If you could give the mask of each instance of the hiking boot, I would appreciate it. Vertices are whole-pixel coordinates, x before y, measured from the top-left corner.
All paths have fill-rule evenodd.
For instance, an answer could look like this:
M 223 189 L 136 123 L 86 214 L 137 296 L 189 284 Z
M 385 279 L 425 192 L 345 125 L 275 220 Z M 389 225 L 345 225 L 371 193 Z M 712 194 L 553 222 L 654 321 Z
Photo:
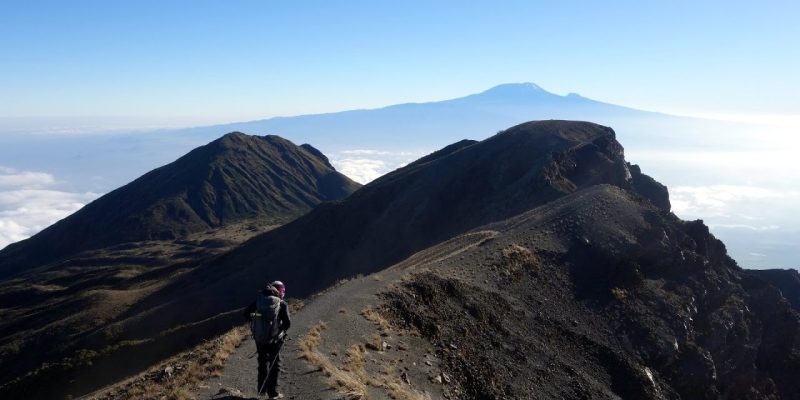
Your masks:
M 284 395 L 281 393 L 275 393 L 277 394 L 269 395 L 269 399 L 280 399 L 284 398 Z

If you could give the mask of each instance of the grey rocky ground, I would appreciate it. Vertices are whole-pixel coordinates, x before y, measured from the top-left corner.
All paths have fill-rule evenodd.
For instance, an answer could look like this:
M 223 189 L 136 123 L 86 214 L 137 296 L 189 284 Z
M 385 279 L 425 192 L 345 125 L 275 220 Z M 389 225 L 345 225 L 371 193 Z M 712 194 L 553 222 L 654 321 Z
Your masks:
M 299 345 L 304 335 L 322 321 L 328 327 L 322 331 L 322 342 L 318 350 L 339 367 L 346 362 L 346 350 L 352 346 L 378 341 L 379 350 L 366 348 L 366 375 L 398 383 L 404 389 L 402 394 L 394 393 L 396 398 L 421 399 L 443 398 L 442 388 L 451 379 L 439 369 L 439 361 L 431 344 L 411 332 L 391 328 L 385 329 L 361 315 L 365 308 L 378 308 L 383 301 L 379 294 L 394 287 L 408 278 L 412 273 L 422 270 L 430 263 L 454 256 L 485 239 L 493 233 L 470 234 L 437 247 L 434 251 L 422 252 L 395 266 L 384 271 L 344 282 L 306 302 L 305 306 L 292 316 L 291 334 L 282 351 L 283 363 L 279 390 L 289 399 L 340 399 L 348 396 L 319 369 L 303 358 Z M 248 337 L 226 363 L 221 376 L 200 383 L 194 394 L 201 399 L 257 399 L 255 343 Z M 369 399 L 390 399 L 391 389 L 385 385 L 373 384 L 367 386 Z

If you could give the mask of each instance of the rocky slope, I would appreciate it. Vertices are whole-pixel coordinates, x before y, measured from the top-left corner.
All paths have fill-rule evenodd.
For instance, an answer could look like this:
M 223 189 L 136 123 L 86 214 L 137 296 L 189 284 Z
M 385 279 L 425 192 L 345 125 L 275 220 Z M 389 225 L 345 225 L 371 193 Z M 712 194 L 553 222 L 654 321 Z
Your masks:
M 129 303 L 108 324 L 114 326 L 113 342 L 132 344 L 126 351 L 138 352 L 143 362 L 159 353 L 144 350 L 159 348 L 161 352 L 174 352 L 190 346 L 202 339 L 222 332 L 238 320 L 237 308 L 251 300 L 252 294 L 266 281 L 277 277 L 292 282 L 293 294 L 300 297 L 308 296 L 348 276 L 380 270 L 420 250 L 473 228 L 515 215 L 581 189 L 601 183 L 611 183 L 632 191 L 637 179 L 624 159 L 624 151 L 610 128 L 585 122 L 541 121 L 519 125 L 480 142 L 462 141 L 374 181 L 341 202 L 322 204 L 309 213 L 279 228 L 253 238 L 237 249 L 205 262 L 186 265 L 176 269 L 168 280 Z M 97 376 L 123 376 L 133 371 L 111 361 L 104 363 L 95 359 L 83 377 L 71 377 L 76 392 L 91 389 L 98 384 Z M 666 189 L 654 183 L 646 195 L 665 205 Z M 80 342 L 95 345 L 106 342 L 102 329 L 83 337 Z
M 267 280 L 284 279 L 294 296 L 305 297 L 355 274 L 378 272 L 369 285 L 358 279 L 322 295 L 299 320 L 311 339 L 290 347 L 309 355 L 290 361 L 294 388 L 322 399 L 341 397 L 336 391 L 326 391 L 327 375 L 341 374 L 368 398 L 389 398 L 392 386 L 411 397 L 427 394 L 435 398 L 613 398 L 797 399 L 800 352 L 800 318 L 774 286 L 741 270 L 700 221 L 684 222 L 670 213 L 667 189 L 627 162 L 612 129 L 585 122 L 541 121 L 518 125 L 481 142 L 461 141 L 372 182 L 341 202 L 321 205 L 293 222 L 259 235 L 235 249 L 179 271 L 167 284 L 155 288 L 114 318 L 115 342 L 132 343 L 115 357 L 95 358 L 82 374 L 54 379 L 63 394 L 82 394 L 100 386 L 99 375 L 107 382 L 138 370 L 122 363 L 131 359 L 153 361 L 226 330 L 241 321 L 239 310 Z M 423 354 L 388 354 L 380 338 L 395 349 L 406 348 L 412 340 L 431 364 L 415 364 Z M 367 303 L 375 312 L 353 314 Z M 361 318 L 381 330 L 372 335 Z M 328 328 L 313 324 L 318 315 Z M 363 350 L 371 343 L 378 355 Z
M 330 285 L 343 277 L 376 271 L 401 260 L 414 252 L 476 227 L 515 215 L 581 189 L 601 183 L 611 183 L 632 191 L 635 181 L 612 129 L 589 123 L 558 121 L 545 121 L 522 124 L 481 142 L 464 142 L 451 146 L 374 181 L 340 203 L 323 205 L 289 224 L 253 239 L 241 247 L 192 271 L 173 284 L 164 288 L 133 310 L 144 315 L 156 308 L 169 318 L 157 320 L 142 320 L 132 315 L 131 328 L 144 332 L 165 329 L 168 321 L 198 321 L 229 310 L 246 301 L 261 283 L 277 275 L 294 283 L 293 290 L 297 296 L 307 296 Z M 666 188 L 653 183 L 647 195 L 660 204 L 668 204 Z
M 770 269 L 766 270 L 752 270 L 748 271 L 749 274 L 767 282 L 771 284 L 781 291 L 782 294 L 796 311 L 800 312 L 800 273 L 795 269 Z
M 499 233 L 490 241 L 446 260 L 434 262 L 395 289 L 385 292 L 385 309 L 395 323 L 420 334 L 436 347 L 445 371 L 457 381 L 448 390 L 456 398 L 548 399 L 552 398 L 723 399 L 796 399 L 800 390 L 796 377 L 800 375 L 800 318 L 776 288 L 738 268 L 726 254 L 724 245 L 713 237 L 700 221 L 686 222 L 613 186 L 594 186 L 500 223 L 481 228 Z
M 60 394 L 58 383 L 94 365 L 104 366 L 90 377 L 96 383 L 118 378 L 114 373 L 119 364 L 136 371 L 163 357 L 162 349 L 185 345 L 170 334 L 187 328 L 176 322 L 167 329 L 133 341 L 122 339 L 124 328 L 120 323 L 130 308 L 208 258 L 232 249 L 237 245 L 307 211 L 320 202 L 342 199 L 360 186 L 335 171 L 323 154 L 309 145 L 297 146 L 276 136 L 259 137 L 233 133 L 195 150 L 171 164 L 164 166 L 101 198 L 30 239 L 8 247 L 0 253 L 1 276 L 10 275 L 0 280 L 0 399 L 6 391 L 29 397 L 51 397 Z
M 487 398 L 520 399 L 540 398 L 761 399 L 795 399 L 800 391 L 796 377 L 800 375 L 800 318 L 775 286 L 739 268 L 701 221 L 682 221 L 670 213 L 666 188 L 623 161 L 621 148 L 608 129 L 583 123 L 542 122 L 521 125 L 480 143 L 462 142 L 376 181 L 339 206 L 320 209 L 287 226 L 256 239 L 219 260 L 221 264 L 235 260 L 246 267 L 248 246 L 258 246 L 263 260 L 279 260 L 282 268 L 266 265 L 251 273 L 244 267 L 235 272 L 262 280 L 279 273 L 297 286 L 323 277 L 329 269 L 365 272 L 392 259 L 392 255 L 429 247 L 396 266 L 408 273 L 392 282 L 388 270 L 379 275 L 383 285 L 381 311 L 398 331 L 421 335 L 435 351 L 438 367 L 448 379 L 443 398 Z M 283 234 L 319 253 L 335 256 L 323 261 L 294 252 L 300 263 L 281 256 Z M 355 221 L 363 235 L 357 235 L 336 215 L 352 202 L 371 217 Z M 293 231 L 312 219 L 326 236 L 306 241 Z M 350 317 L 327 315 L 327 326 L 351 326 L 336 321 Z M 389 232 L 369 229 L 373 220 Z M 329 329 L 323 334 L 336 337 L 342 333 Z M 472 231 L 463 236 L 451 235 L 459 230 Z M 415 189 L 430 196 L 414 197 Z M 428 229 L 414 229 L 417 222 Z M 482 239 L 471 244 L 468 237 Z
M 796 376 L 800 373 L 800 325 L 797 315 L 774 287 L 742 270 L 725 255 L 725 249 L 699 221 L 686 222 L 619 187 L 597 184 L 500 222 L 488 224 L 421 251 L 387 269 L 339 285 L 313 298 L 295 316 L 294 339 L 285 345 L 283 390 L 288 397 L 332 400 L 342 398 L 387 399 L 798 399 Z M 249 399 L 256 395 L 252 341 L 247 341 L 231 356 L 218 377 L 190 388 L 199 399 Z
M 336 399 L 360 389 L 364 399 L 394 399 L 392 388 L 399 387 L 411 399 L 797 399 L 800 392 L 796 378 L 800 372 L 800 319 L 776 288 L 738 268 L 725 254 L 724 245 L 712 236 L 700 221 L 687 222 L 615 186 L 596 184 L 506 220 L 481 227 L 424 250 L 381 272 L 342 284 L 314 299 L 297 316 L 300 340 L 286 345 L 286 378 L 281 390 L 297 398 Z M 198 398 L 211 399 L 221 391 L 234 400 L 253 397 L 255 363 L 246 357 L 253 345 L 248 343 L 228 361 L 219 378 L 197 386 Z M 352 369 L 352 350 L 364 347 L 365 370 Z M 310 358 L 303 347 L 305 334 L 321 343 Z
M 306 212 L 321 202 L 338 200 L 347 196 L 361 186 L 334 170 L 324 155 L 309 145 L 297 146 L 287 140 L 271 135 L 260 137 L 234 132 L 194 150 L 172 163 L 152 171 L 124 186 L 105 195 L 27 240 L 15 243 L 0 251 L 0 277 L 11 275 L 24 269 L 41 265 L 78 252 L 133 241 L 175 239 L 191 233 L 208 230 L 250 218 L 268 219 L 272 224 L 286 222 Z

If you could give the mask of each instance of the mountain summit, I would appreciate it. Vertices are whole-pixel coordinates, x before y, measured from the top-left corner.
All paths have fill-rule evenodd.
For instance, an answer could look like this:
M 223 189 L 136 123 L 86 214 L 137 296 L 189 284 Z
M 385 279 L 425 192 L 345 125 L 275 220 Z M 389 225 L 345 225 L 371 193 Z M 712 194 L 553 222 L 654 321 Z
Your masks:
M 7 276 L 27 267 L 33 267 L 77 252 L 132 241 L 175 239 L 191 233 L 219 227 L 249 218 L 261 218 L 277 223 L 286 222 L 306 212 L 321 202 L 338 200 L 347 196 L 361 186 L 335 170 L 321 152 L 307 144 L 300 146 L 278 136 L 251 136 L 238 132 L 232 132 L 204 146 L 199 147 L 172 163 L 154 170 L 130 183 L 103 196 L 66 218 L 28 239 L 11 245 L 0 252 L 0 276 Z
M 502 96 L 519 95 L 519 94 L 526 95 L 537 93 L 549 93 L 541 87 L 534 83 L 530 82 L 526 82 L 522 83 L 513 83 L 501 84 L 491 88 L 483 92 L 479 93 L 479 95 L 489 95 L 489 94 Z

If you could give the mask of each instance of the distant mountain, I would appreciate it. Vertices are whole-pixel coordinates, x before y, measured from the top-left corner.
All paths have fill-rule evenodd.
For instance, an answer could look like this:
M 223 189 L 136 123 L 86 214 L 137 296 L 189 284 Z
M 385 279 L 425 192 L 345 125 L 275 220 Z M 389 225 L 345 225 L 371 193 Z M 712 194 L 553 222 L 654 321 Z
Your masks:
M 330 156 L 346 150 L 368 149 L 392 152 L 429 152 L 465 138 L 481 140 L 500 130 L 526 121 L 557 119 L 590 121 L 613 127 L 626 146 L 653 149 L 697 148 L 711 141 L 716 150 L 736 143 L 734 133 L 738 127 L 720 122 L 655 113 L 593 100 L 573 93 L 563 96 L 549 92 L 532 83 L 502 84 L 480 93 L 447 100 L 399 104 L 379 108 L 281 117 L 209 126 L 141 132 L 82 136 L 46 135 L 0 135 L 0 156 L 5 166 L 27 171 L 42 171 L 55 174 L 80 190 L 105 191 L 129 181 L 151 169 L 175 159 L 192 148 L 217 138 L 221 132 L 239 131 L 244 132 L 273 133 L 298 143 L 311 143 Z M 714 133 L 724 132 L 729 141 L 723 144 L 713 140 Z
M 321 202 L 339 200 L 346 197 L 360 186 L 335 170 L 321 152 L 309 145 L 297 146 L 285 139 L 271 135 L 260 137 L 234 132 L 190 152 L 172 163 L 156 169 L 92 202 L 75 213 L 28 239 L 11 245 L 0 251 L 0 276 L 7 276 L 26 268 L 36 266 L 82 251 L 132 241 L 173 239 L 250 218 L 258 218 L 278 223 L 286 222 L 306 212 Z
M 277 132 L 290 138 L 297 138 L 314 143 L 329 151 L 347 148 L 413 149 L 431 149 L 440 147 L 466 137 L 482 139 L 492 132 L 527 121 L 553 119 L 592 121 L 611 126 L 640 127 L 645 118 L 652 124 L 653 120 L 682 124 L 692 120 L 600 102 L 573 93 L 563 96 L 549 92 L 532 83 L 513 83 L 499 85 L 483 92 L 453 99 L 420 103 L 406 103 L 379 108 L 274 118 L 208 127 L 186 129 L 178 132 L 182 137 L 203 136 L 210 132 L 222 130 L 236 130 L 266 132 Z M 652 128 L 641 132 L 650 141 L 659 134 Z M 640 142 L 638 137 L 626 135 L 626 140 Z
M 281 117 L 211 126 L 101 135 L 0 135 L 0 156 L 3 166 L 23 171 L 36 171 L 54 174 L 57 182 L 53 189 L 82 193 L 86 192 L 105 193 L 218 137 L 221 132 L 239 131 L 262 134 L 274 133 L 297 143 L 311 143 L 330 157 L 333 166 L 365 184 L 367 175 L 357 176 L 352 169 L 371 170 L 369 177 L 387 173 L 422 155 L 465 138 L 482 140 L 502 129 L 531 120 L 564 119 L 590 121 L 614 128 L 618 139 L 626 145 L 628 159 L 642 164 L 651 173 L 657 172 L 660 181 L 675 186 L 707 186 L 726 182 L 731 185 L 774 187 L 771 173 L 746 175 L 732 170 L 725 164 L 717 161 L 732 153 L 746 153 L 754 150 L 752 138 L 772 128 L 662 114 L 612 104 L 576 94 L 558 95 L 529 82 L 498 85 L 482 92 L 452 99 L 392 105 L 379 108 Z M 745 229 L 720 229 L 722 225 L 751 225 L 753 221 L 738 216 L 747 214 L 737 211 L 726 217 L 712 217 L 708 221 L 726 240 L 737 259 L 747 266 L 794 265 L 797 245 L 776 238 L 797 234 L 798 223 L 765 219 L 764 226 L 777 225 L 781 228 L 771 232 L 775 237 L 767 239 L 764 232 Z M 675 156 L 689 156 L 689 162 L 671 163 Z M 368 150 L 372 153 L 352 154 L 352 150 Z M 766 254 L 756 260 L 750 253 Z M 12 211 L 24 204 L 6 206 Z

